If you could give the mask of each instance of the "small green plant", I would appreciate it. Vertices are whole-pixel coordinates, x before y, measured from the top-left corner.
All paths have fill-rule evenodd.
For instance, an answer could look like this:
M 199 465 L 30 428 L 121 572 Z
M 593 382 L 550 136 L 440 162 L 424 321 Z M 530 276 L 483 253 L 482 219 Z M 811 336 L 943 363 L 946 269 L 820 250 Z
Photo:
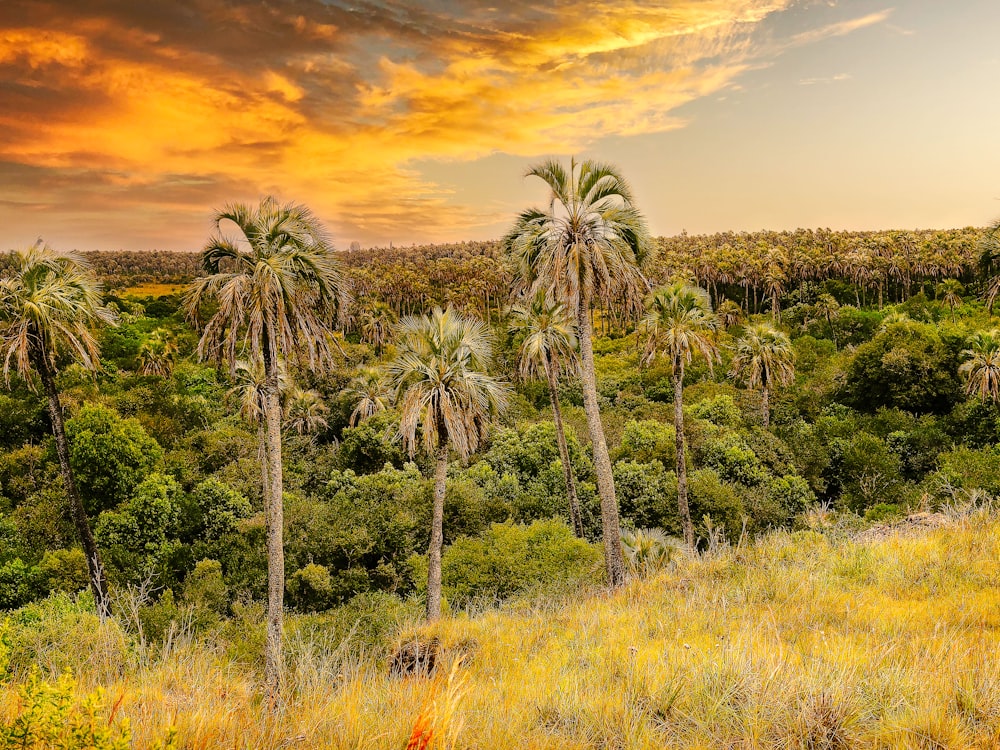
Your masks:
M 0 750 L 48 750 L 53 747 L 62 750 L 129 750 L 132 738 L 128 718 L 118 718 L 118 711 L 125 696 L 121 696 L 110 707 L 103 690 L 98 689 L 80 696 L 77 682 L 70 669 L 66 669 L 56 681 L 43 680 L 35 669 L 25 683 L 16 688 L 6 683 L 8 648 L 5 638 L 8 626 L 4 621 L 0 626 L 0 691 L 17 691 L 17 711 L 0 725 Z M 156 747 L 160 750 L 176 750 L 175 734 L 172 729 Z

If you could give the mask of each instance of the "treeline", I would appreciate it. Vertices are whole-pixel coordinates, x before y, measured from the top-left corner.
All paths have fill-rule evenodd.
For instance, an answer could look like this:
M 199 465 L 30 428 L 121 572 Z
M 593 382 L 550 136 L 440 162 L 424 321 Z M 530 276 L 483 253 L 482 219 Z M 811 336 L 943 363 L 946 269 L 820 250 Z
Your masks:
M 784 305 L 810 301 L 817 283 L 836 281 L 849 286 L 839 296 L 859 307 L 901 302 L 922 290 L 931 297 L 934 283 L 953 277 L 967 284 L 980 284 L 986 279 L 979 246 L 982 229 L 967 227 L 962 229 L 852 232 L 817 229 L 688 235 L 655 238 L 657 257 L 647 273 L 654 285 L 684 276 L 709 290 L 716 306 L 725 298 L 738 302 L 745 312 L 762 312 L 777 294 Z M 506 307 L 516 271 L 501 252 L 499 240 L 399 247 L 378 247 L 338 253 L 360 303 L 385 303 L 397 316 L 425 312 L 436 306 L 451 305 L 490 320 Z M 199 253 L 100 251 L 87 254 L 106 287 L 119 291 L 143 283 L 186 283 L 199 275 Z M 600 316 L 603 326 L 624 329 L 635 323 L 625 310 L 609 307 Z

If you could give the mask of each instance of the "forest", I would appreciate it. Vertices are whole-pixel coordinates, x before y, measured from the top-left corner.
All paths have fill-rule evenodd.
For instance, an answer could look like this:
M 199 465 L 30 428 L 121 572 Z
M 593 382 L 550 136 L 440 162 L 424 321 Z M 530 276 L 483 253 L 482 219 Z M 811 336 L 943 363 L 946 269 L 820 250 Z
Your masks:
M 683 576 L 706 597 L 719 562 L 772 543 L 790 560 L 824 539 L 850 537 L 921 514 L 987 518 L 1000 489 L 1000 333 L 994 312 L 1000 227 L 870 232 L 811 230 L 650 238 L 620 174 L 589 161 L 566 172 L 553 163 L 537 167 L 564 213 L 527 208 L 501 241 L 336 251 L 308 209 L 271 200 L 225 208 L 203 252 L 59 252 L 41 244 L 0 257 L 0 336 L 6 389 L 0 391 L 0 608 L 8 614 L 0 639 L 0 672 L 39 691 L 37 664 L 54 679 L 73 658 L 53 655 L 65 634 L 114 630 L 123 645 L 81 645 L 88 654 L 130 652 L 129 665 L 186 638 L 247 672 L 271 707 L 309 693 L 294 665 L 309 647 L 387 667 L 411 656 L 408 670 L 426 669 L 458 621 L 484 622 L 520 607 L 572 607 L 631 585 L 640 596 L 661 596 L 654 582 Z M 429 723 L 444 727 L 458 704 L 456 661 Z M 551 734 L 572 734 L 556 709 L 541 707 Z M 142 747 L 186 741 L 137 727 Z M 176 293 L 147 293 L 151 285 L 177 285 Z M 94 672 L 132 669 L 88 662 Z

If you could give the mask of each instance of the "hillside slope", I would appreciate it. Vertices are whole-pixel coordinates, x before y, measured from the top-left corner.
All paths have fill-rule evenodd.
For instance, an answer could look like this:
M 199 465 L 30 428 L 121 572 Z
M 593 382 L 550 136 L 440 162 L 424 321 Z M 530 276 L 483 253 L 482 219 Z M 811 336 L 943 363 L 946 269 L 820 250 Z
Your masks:
M 83 614 L 34 638 L 32 647 L 43 668 L 72 663 L 85 689 L 102 682 L 111 698 L 122 696 L 120 713 L 130 718 L 138 747 L 146 747 L 171 724 L 182 748 L 404 748 L 415 729 L 434 733 L 432 746 L 473 748 L 681 748 L 1000 747 L 1000 534 L 998 519 L 981 512 L 937 528 L 863 538 L 810 531 L 774 534 L 744 549 L 728 548 L 699 559 L 678 559 L 671 569 L 613 595 L 597 594 L 558 605 L 550 601 L 520 602 L 475 616 L 458 614 L 430 629 L 407 632 L 440 639 L 442 651 L 437 678 L 388 677 L 386 655 L 366 657 L 327 649 L 299 633 L 291 638 L 293 690 L 288 704 L 272 718 L 261 707 L 251 672 L 230 659 L 223 646 L 178 639 L 149 658 L 112 624 L 99 628 Z M 0 700 L 0 717 L 16 713 L 16 702 L 9 688 Z M 75 641 L 69 654 L 61 638 Z

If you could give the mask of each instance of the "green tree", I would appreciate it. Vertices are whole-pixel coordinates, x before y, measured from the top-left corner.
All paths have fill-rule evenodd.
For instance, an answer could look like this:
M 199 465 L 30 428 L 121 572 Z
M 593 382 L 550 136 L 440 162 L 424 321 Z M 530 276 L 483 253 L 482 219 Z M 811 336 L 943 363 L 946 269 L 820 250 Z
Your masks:
M 481 322 L 453 311 L 437 308 L 428 316 L 403 318 L 398 327 L 398 354 L 388 368 L 400 407 L 400 432 L 406 450 L 413 456 L 419 446 L 436 460 L 431 536 L 428 554 L 428 587 L 426 615 L 431 622 L 441 616 L 441 559 L 443 540 L 443 518 L 449 448 L 453 448 L 464 460 L 479 447 L 492 416 L 505 408 L 509 394 L 508 386 L 487 373 L 493 363 L 492 338 L 488 328 Z
M 88 512 L 94 514 L 113 509 L 130 498 L 138 485 L 162 463 L 162 449 L 135 418 L 123 418 L 114 410 L 99 403 L 89 403 L 83 405 L 74 417 L 66 422 L 66 431 L 70 440 L 70 461 L 81 497 Z
M 539 290 L 527 304 L 513 306 L 511 310 L 511 330 L 523 336 L 518 351 L 519 373 L 523 378 L 530 378 L 542 372 L 547 382 L 561 460 L 566 482 L 571 523 L 577 537 L 583 538 L 584 530 L 578 495 L 567 444 L 558 395 L 558 377 L 560 370 L 567 369 L 575 372 L 577 363 L 576 351 L 577 343 L 575 328 L 570 314 L 562 303 L 548 299 L 545 290 Z
M 28 250 L 12 254 L 10 269 L 0 281 L 0 355 L 3 359 L 4 378 L 9 387 L 12 367 L 31 386 L 31 372 L 37 373 L 47 397 L 50 418 L 65 491 L 71 516 L 87 559 L 91 585 L 99 614 L 102 619 L 110 615 L 106 574 L 87 514 L 75 481 L 58 389 L 54 381 L 60 356 L 68 356 L 88 369 L 95 370 L 100 366 L 98 346 L 90 328 L 97 323 L 114 323 L 114 314 L 101 304 L 101 288 L 84 259 L 75 253 L 60 253 L 38 242 Z
M 293 357 L 314 371 L 325 369 L 332 361 L 335 346 L 334 327 L 342 320 L 349 297 L 348 284 L 324 227 L 305 206 L 281 203 L 269 196 L 256 205 L 232 204 L 215 214 L 216 230 L 200 256 L 203 275 L 191 285 L 184 299 L 189 319 L 197 322 L 205 303 L 215 302 L 214 312 L 205 325 L 197 350 L 199 357 L 226 361 L 233 372 L 241 356 L 265 375 L 260 390 L 265 442 L 262 464 L 267 522 L 268 602 L 265 678 L 272 706 L 280 695 L 282 676 L 283 600 L 285 585 L 282 537 L 283 495 L 281 443 L 282 411 L 280 401 L 281 359 Z M 238 232 L 234 238 L 223 235 L 224 222 L 235 226 Z
M 762 416 L 765 429 L 769 427 L 769 393 L 772 386 L 779 385 L 787 385 L 794 380 L 794 351 L 787 335 L 766 324 L 757 324 L 748 327 L 743 336 L 737 342 L 735 355 L 731 363 L 731 375 L 744 381 L 751 388 L 760 388 L 762 396 Z
M 607 308 L 619 308 L 623 316 L 641 312 L 641 299 L 648 286 L 641 269 L 652 259 L 653 245 L 628 183 L 613 166 L 588 160 L 579 165 L 572 159 L 568 172 L 558 161 L 550 160 L 531 167 L 526 174 L 541 179 L 552 191 L 547 210 L 532 208 L 521 213 L 501 244 L 518 262 L 522 284 L 532 290 L 546 289 L 575 315 L 580 345 L 580 370 L 584 407 L 591 439 L 601 507 L 602 531 L 608 580 L 613 587 L 623 585 L 626 575 L 612 467 L 599 411 L 594 360 L 591 307 L 599 299 Z
M 988 398 L 995 403 L 1000 399 L 1000 331 L 995 329 L 988 332 L 978 332 L 971 338 L 969 347 L 960 353 L 963 360 L 958 372 L 966 378 L 966 393 L 977 396 L 984 401 Z
M 915 413 L 946 413 L 960 396 L 956 357 L 933 326 L 912 322 L 891 325 L 857 348 L 854 358 L 847 369 L 843 395 L 843 403 L 873 413 L 882 407 L 893 407 Z
M 710 365 L 719 355 L 714 339 L 717 324 L 708 293 L 699 287 L 678 282 L 654 292 L 647 301 L 647 314 L 643 321 L 648 336 L 643 361 L 650 362 L 660 354 L 670 361 L 674 392 L 674 420 L 676 447 L 676 470 L 678 482 L 678 506 L 686 543 L 693 548 L 695 543 L 694 532 L 688 501 L 683 412 L 683 382 L 685 365 L 691 362 L 694 354 L 702 355 Z

